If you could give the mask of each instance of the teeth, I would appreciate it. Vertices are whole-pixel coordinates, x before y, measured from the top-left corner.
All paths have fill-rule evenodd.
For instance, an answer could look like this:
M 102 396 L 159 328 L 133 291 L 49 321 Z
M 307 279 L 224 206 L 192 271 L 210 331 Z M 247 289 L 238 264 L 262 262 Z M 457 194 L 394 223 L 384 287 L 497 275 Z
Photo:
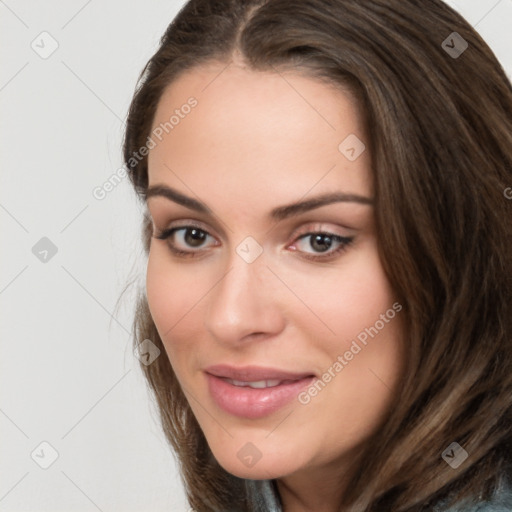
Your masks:
M 226 378 L 225 380 L 231 384 L 236 386 L 243 387 L 249 387 L 259 389 L 278 386 L 284 381 L 276 380 L 277 379 L 269 380 L 254 381 L 252 382 L 240 381 Z

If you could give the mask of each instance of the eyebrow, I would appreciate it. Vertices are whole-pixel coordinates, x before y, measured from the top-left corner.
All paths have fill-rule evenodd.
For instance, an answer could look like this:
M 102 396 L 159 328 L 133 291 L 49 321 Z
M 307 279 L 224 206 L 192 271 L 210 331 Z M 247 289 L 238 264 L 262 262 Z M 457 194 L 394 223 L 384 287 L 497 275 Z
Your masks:
M 303 201 L 295 202 L 287 205 L 274 208 L 268 215 L 272 220 L 279 221 L 308 211 L 322 206 L 339 202 L 352 202 L 365 205 L 373 205 L 373 200 L 367 197 L 355 194 L 339 192 L 333 192 L 320 195 L 316 197 Z M 149 198 L 158 196 L 166 198 L 190 209 L 198 212 L 213 215 L 212 210 L 202 202 L 187 196 L 176 190 L 165 185 L 155 185 L 148 187 L 145 196 L 146 203 Z

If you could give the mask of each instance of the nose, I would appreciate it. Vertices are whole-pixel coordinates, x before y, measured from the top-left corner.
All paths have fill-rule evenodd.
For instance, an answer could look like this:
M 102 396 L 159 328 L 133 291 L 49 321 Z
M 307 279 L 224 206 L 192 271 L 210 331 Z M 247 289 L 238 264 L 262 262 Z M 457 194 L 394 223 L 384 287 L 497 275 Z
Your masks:
M 266 265 L 265 253 L 261 254 L 254 262 L 248 263 L 233 250 L 221 277 L 209 295 L 204 322 L 205 327 L 212 337 L 221 343 L 238 346 L 242 343 L 256 338 L 260 340 L 278 334 L 284 327 L 285 321 L 283 308 L 279 304 L 278 294 L 279 290 L 278 281 Z

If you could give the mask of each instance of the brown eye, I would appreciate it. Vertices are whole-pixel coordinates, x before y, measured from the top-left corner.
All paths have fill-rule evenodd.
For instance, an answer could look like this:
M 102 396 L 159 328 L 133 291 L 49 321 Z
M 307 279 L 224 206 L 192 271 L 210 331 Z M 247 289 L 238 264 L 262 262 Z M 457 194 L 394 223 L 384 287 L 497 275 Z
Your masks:
M 333 243 L 333 239 L 330 235 L 326 234 L 315 234 L 310 240 L 310 245 L 315 251 L 324 252 L 329 250 Z
M 326 232 L 311 232 L 300 236 L 295 244 L 300 252 L 302 252 L 305 258 L 315 260 L 332 258 L 342 251 L 346 250 L 349 245 L 353 242 L 354 237 L 348 237 Z M 330 249 L 334 246 L 334 250 Z
M 183 236 L 184 242 L 188 245 L 192 247 L 199 247 L 204 241 L 208 235 L 207 233 L 202 230 L 195 228 L 185 228 L 185 235 Z
M 208 238 L 208 237 L 213 238 L 208 232 L 196 226 L 191 225 L 187 226 L 183 226 L 170 228 L 161 232 L 157 233 L 154 237 L 161 240 L 167 240 L 170 249 L 176 256 L 190 257 L 194 257 L 205 251 L 203 250 L 191 250 L 200 248 L 204 245 Z

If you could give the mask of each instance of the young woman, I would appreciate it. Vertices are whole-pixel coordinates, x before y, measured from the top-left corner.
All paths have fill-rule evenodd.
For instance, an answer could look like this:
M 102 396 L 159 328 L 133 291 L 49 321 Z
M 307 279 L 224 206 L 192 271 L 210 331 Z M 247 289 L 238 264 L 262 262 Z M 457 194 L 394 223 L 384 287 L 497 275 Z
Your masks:
M 165 433 L 178 456 L 190 504 L 196 511 L 377 512 L 512 510 L 510 483 L 512 472 L 512 85 L 489 47 L 463 18 L 440 0 L 192 0 L 184 6 L 163 36 L 160 47 L 144 69 L 127 120 L 124 157 L 133 186 L 147 207 L 142 236 L 148 257 L 146 290 L 141 292 L 134 323 L 137 345 L 148 338 L 163 354 L 141 365 L 157 400 Z

